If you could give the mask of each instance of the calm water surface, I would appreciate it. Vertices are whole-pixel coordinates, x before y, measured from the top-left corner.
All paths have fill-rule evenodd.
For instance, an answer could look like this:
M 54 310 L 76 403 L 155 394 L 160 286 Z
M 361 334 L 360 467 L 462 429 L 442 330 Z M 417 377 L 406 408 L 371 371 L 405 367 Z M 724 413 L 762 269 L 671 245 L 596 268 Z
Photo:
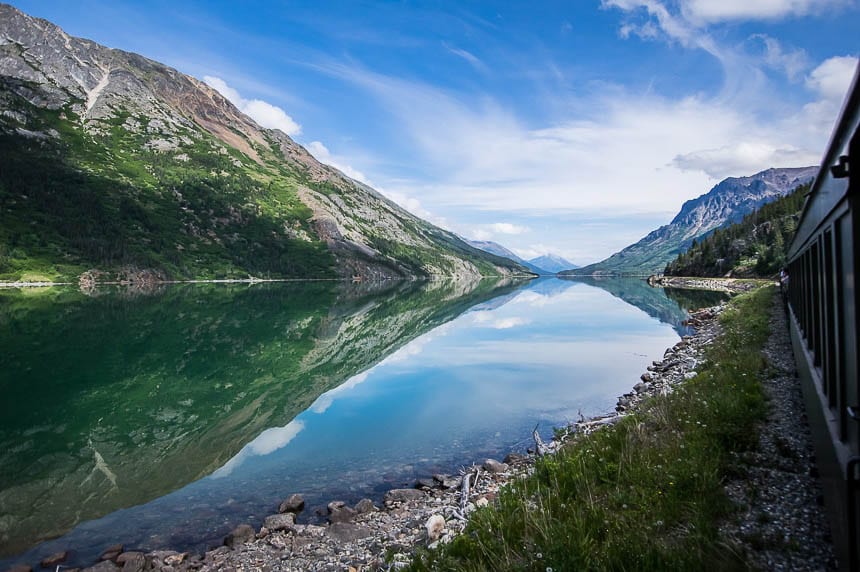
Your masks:
M 715 296 L 653 289 L 642 281 L 627 279 L 565 281 L 553 278 L 520 283 L 486 281 L 392 284 L 377 292 L 324 283 L 173 287 L 145 295 L 109 290 L 95 297 L 62 290 L 0 293 L 0 387 L 4 396 L 0 409 L 0 568 L 18 562 L 35 564 L 43 555 L 71 549 L 74 563 L 89 564 L 108 543 L 147 550 L 164 547 L 204 551 L 241 522 L 258 525 L 290 493 L 301 492 L 309 503 L 302 519 L 309 520 L 331 500 L 379 499 L 388 488 L 413 485 L 415 478 L 455 470 L 463 464 L 526 449 L 536 423 L 547 437 L 556 425 L 613 409 L 618 394 L 628 391 L 646 366 L 684 333 L 685 308 L 717 303 Z

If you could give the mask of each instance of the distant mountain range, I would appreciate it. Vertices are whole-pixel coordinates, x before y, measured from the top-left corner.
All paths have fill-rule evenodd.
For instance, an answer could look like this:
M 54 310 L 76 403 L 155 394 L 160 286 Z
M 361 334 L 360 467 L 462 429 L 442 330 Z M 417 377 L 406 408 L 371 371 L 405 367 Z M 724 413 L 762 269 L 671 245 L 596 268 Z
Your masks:
M 475 247 L 492 254 L 510 259 L 524 266 L 533 272 L 540 275 L 553 275 L 562 270 L 579 268 L 578 266 L 557 255 L 549 254 L 544 255 L 528 260 L 523 259 L 507 248 L 497 242 L 491 241 L 476 241 L 466 239 L 466 242 Z
M 566 275 L 648 275 L 662 272 L 666 265 L 697 240 L 717 229 L 739 221 L 763 205 L 787 194 L 800 185 L 811 181 L 817 173 L 818 167 L 772 168 L 748 177 L 728 178 L 719 183 L 707 193 L 684 203 L 680 211 L 669 224 L 656 229 L 640 240 L 600 262 L 562 273 Z
M 570 262 L 561 256 L 551 254 L 548 254 L 528 260 L 530 263 L 553 273 L 557 273 L 566 270 L 579 268 L 579 266 Z
M 411 214 L 367 186 L 318 161 L 282 131 L 262 128 L 211 87 L 192 77 L 144 57 L 71 36 L 52 23 L 26 15 L 10 5 L 0 4 L 0 280 L 70 280 L 87 271 L 129 278 L 144 272 L 157 278 L 333 277 L 385 278 L 442 275 L 507 275 L 526 272 L 520 265 L 468 245 L 458 237 Z

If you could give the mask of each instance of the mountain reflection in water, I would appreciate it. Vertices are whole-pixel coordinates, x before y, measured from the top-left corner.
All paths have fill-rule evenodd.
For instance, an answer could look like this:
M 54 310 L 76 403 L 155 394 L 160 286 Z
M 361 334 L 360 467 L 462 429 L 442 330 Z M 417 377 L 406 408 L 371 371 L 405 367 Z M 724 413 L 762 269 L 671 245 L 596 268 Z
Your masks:
M 378 498 L 388 487 L 410 485 L 414 477 L 455 470 L 458 464 L 524 447 L 536 422 L 546 431 L 579 415 L 607 411 L 647 365 L 683 334 L 689 296 L 652 288 L 640 280 L 545 279 L 523 283 L 502 281 L 389 283 L 382 290 L 322 283 L 168 287 L 150 296 L 132 296 L 117 290 L 92 298 L 73 291 L 0 293 L 0 384 L 6 396 L 0 410 L 0 542 L 4 558 L 20 553 L 40 541 L 75 530 L 1 563 L 30 562 L 59 549 L 75 549 L 77 563 L 88 563 L 111 541 L 142 549 L 165 547 L 203 550 L 240 522 L 258 523 L 288 493 L 301 492 L 309 500 L 305 518 L 334 497 L 352 502 L 363 496 Z

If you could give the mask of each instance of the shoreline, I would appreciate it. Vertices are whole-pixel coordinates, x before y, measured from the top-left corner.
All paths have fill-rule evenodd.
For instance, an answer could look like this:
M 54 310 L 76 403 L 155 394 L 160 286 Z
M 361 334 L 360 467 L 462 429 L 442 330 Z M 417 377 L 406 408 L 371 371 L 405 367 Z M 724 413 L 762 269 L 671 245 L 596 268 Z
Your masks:
M 425 280 L 430 281 L 444 279 L 459 279 L 465 277 L 461 275 L 434 275 L 421 277 L 386 278 L 374 280 L 351 280 L 347 278 L 256 278 L 234 279 L 203 279 L 169 280 L 125 281 L 98 281 L 87 285 L 87 289 L 103 286 L 149 287 L 179 284 L 249 284 L 272 283 L 311 282 L 369 283 Z M 0 289 L 12 289 L 41 288 L 63 286 L 79 286 L 81 282 L 39 282 L 17 281 L 0 281 Z M 477 279 L 494 278 L 508 278 L 531 279 L 538 278 L 534 275 L 518 274 L 510 275 L 485 275 L 473 276 Z
M 264 567 L 274 570 L 363 570 L 396 569 L 409 563 L 414 550 L 449 542 L 463 531 L 472 512 L 493 502 L 501 488 L 531 473 L 536 456 L 511 453 L 501 462 L 491 459 L 462 469 L 459 475 L 434 475 L 417 481 L 415 488 L 388 490 L 380 507 L 367 498 L 353 506 L 334 500 L 328 504 L 328 525 L 295 524 L 295 508 L 281 506 L 281 512 L 267 516 L 261 529 L 257 530 L 246 524 L 238 526 L 224 540 L 224 545 L 201 554 L 165 550 L 124 552 L 121 546 L 107 547 L 100 562 L 83 569 L 89 572 L 106 572 L 122 568 L 142 572 L 146 570 L 182 570 L 257 569 Z M 647 397 L 672 391 L 674 386 L 686 380 L 701 361 L 701 350 L 718 336 L 717 317 L 726 305 L 691 312 L 688 323 L 696 328 L 693 336 L 686 336 L 665 352 L 662 359 L 653 362 L 629 393 L 620 396 L 614 412 L 582 419 L 568 426 L 560 441 L 542 442 L 536 436 L 534 449 L 550 454 L 565 440 L 613 424 L 636 410 Z M 43 560 L 40 564 L 63 561 L 68 556 L 60 553 Z M 20 572 L 30 569 L 25 566 L 11 569 Z

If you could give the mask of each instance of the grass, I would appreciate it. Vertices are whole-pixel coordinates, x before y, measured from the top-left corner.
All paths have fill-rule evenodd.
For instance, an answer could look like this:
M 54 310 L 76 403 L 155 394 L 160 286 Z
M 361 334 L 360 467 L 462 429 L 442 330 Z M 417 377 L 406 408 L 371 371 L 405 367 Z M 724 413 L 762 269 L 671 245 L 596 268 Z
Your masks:
M 509 570 L 513 571 L 608 570 L 746 570 L 743 554 L 720 536 L 719 525 L 734 509 L 724 492 L 723 481 L 737 471 L 737 454 L 756 447 L 758 423 L 765 417 L 765 398 L 760 382 L 765 364 L 760 352 L 769 334 L 768 317 L 775 288 L 766 287 L 736 297 L 720 318 L 725 333 L 707 350 L 707 363 L 700 368 L 698 375 L 667 396 L 656 397 L 643 404 L 639 411 L 611 427 L 573 441 L 557 455 L 539 460 L 532 475 L 503 489 L 494 505 L 476 512 L 463 535 L 437 550 L 417 553 L 409 570 Z

